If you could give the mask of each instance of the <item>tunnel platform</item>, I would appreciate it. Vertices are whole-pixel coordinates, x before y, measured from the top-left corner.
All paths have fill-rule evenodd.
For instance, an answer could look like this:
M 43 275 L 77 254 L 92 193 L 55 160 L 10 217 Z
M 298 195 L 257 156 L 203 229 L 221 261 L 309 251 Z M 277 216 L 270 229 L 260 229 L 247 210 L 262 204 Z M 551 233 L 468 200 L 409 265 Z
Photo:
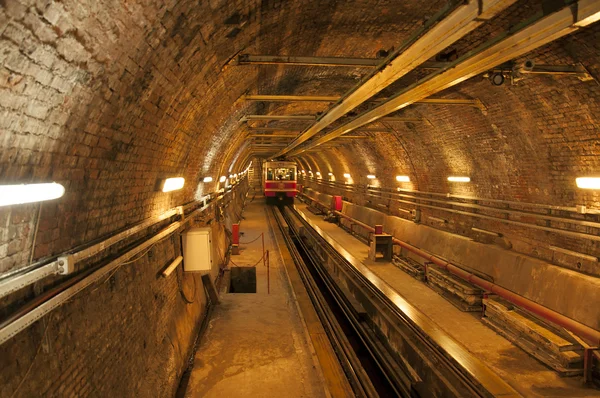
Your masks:
M 230 270 L 240 267 L 253 267 L 256 272 L 256 293 L 231 293 L 226 277 L 221 285 L 218 303 L 215 307 L 197 351 L 184 397 L 266 397 L 270 396 L 303 397 L 327 397 L 320 366 L 313 355 L 313 348 L 309 342 L 303 319 L 299 314 L 295 297 L 291 290 L 286 271 L 270 230 L 263 198 L 257 198 L 246 207 L 240 229 L 243 233 L 240 244 L 240 255 L 232 256 L 229 265 Z M 264 232 L 265 249 L 270 253 L 268 270 L 261 260 L 262 254 L 261 236 Z
M 484 363 L 519 393 L 528 397 L 542 396 L 563 397 L 600 397 L 600 391 L 583 387 L 580 377 L 560 377 L 556 372 L 542 364 L 506 339 L 498 334 L 481 322 L 479 313 L 463 312 L 427 285 L 412 277 L 390 262 L 369 260 L 369 246 L 333 223 L 324 221 L 322 216 L 313 214 L 306 204 L 298 203 L 294 206 L 298 212 L 318 228 L 317 232 L 337 244 L 365 266 L 412 305 L 419 310 L 456 341 Z

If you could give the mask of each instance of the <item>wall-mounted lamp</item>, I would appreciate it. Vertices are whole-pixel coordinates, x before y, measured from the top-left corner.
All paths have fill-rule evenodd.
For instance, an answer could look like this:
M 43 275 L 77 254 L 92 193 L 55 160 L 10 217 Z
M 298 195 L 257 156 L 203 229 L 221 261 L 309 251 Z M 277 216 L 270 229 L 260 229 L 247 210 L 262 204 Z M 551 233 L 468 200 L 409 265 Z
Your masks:
M 593 189 L 597 190 L 600 189 L 600 177 L 578 177 L 580 178 L 576 178 L 576 184 L 578 188 L 585 189 Z
M 376 179 L 376 176 L 374 175 L 367 175 L 367 179 Z
M 470 182 L 470 177 L 464 176 L 451 176 L 447 178 L 448 181 L 453 182 Z
M 213 181 L 213 178 L 211 177 L 204 177 L 203 180 L 204 183 L 209 183 Z
M 18 204 L 31 203 L 56 199 L 62 197 L 65 191 L 63 185 L 56 183 L 42 183 L 38 184 L 5 185 L 0 185 L 0 206 L 4 206 Z
M 185 180 L 183 177 L 174 177 L 172 178 L 168 178 L 163 181 L 161 185 L 161 188 L 162 192 L 169 192 L 181 189 L 184 186 Z
M 351 175 L 349 173 L 345 173 L 343 174 L 344 178 L 348 178 L 347 179 L 351 178 Z
M 409 176 L 402 175 L 399 175 L 395 177 L 398 182 L 410 182 L 410 180 Z
M 226 176 L 222 176 L 219 178 L 219 182 L 222 183 L 226 181 L 227 179 L 227 177 Z

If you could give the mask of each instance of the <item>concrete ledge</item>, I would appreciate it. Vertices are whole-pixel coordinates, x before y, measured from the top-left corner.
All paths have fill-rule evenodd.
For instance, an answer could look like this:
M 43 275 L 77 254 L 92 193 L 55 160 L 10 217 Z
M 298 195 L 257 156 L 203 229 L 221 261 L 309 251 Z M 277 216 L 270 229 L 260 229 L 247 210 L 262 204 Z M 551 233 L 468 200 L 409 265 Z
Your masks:
M 393 216 L 389 216 L 376 210 L 344 202 L 343 213 L 369 225 L 384 224 L 384 230 L 398 238 L 458 265 L 485 275 L 494 282 L 529 299 L 596 329 L 600 329 L 600 279 L 573 271 L 493 245 L 475 242 L 468 238 L 442 231 Z M 408 254 L 408 256 L 422 263 L 423 259 Z M 329 195 L 319 194 L 315 198 Z

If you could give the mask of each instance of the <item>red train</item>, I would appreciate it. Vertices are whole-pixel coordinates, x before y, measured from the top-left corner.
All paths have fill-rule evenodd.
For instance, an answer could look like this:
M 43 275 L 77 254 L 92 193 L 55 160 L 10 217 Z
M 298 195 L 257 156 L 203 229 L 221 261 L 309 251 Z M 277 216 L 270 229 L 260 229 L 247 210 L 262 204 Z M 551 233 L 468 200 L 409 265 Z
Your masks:
M 297 167 L 295 162 L 285 161 L 273 161 L 263 163 L 263 184 L 264 194 L 267 199 L 267 203 L 272 204 L 280 203 L 283 204 L 292 204 L 297 193 Z

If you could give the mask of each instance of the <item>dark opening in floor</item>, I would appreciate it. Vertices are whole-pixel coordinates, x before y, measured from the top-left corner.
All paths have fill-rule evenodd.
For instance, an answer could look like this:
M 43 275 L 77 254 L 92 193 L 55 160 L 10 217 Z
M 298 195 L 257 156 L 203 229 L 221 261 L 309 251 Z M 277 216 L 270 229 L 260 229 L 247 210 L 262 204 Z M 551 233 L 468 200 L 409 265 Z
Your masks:
M 232 267 L 230 271 L 230 280 L 229 293 L 256 293 L 256 267 Z

